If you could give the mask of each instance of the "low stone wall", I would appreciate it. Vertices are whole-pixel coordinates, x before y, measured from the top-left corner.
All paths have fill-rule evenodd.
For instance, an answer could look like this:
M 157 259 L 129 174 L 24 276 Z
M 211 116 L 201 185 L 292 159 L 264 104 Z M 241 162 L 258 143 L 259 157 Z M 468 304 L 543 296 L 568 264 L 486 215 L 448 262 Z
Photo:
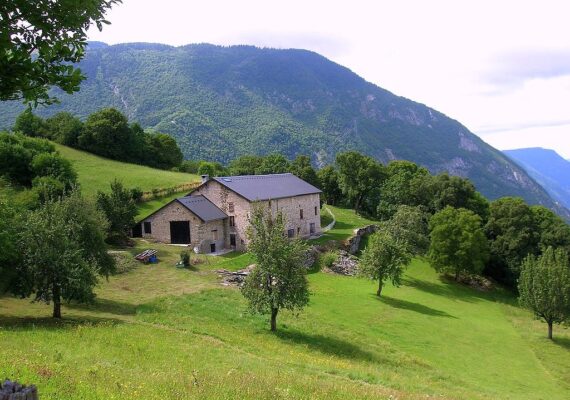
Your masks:
M 182 184 L 167 188 L 156 188 L 151 191 L 144 191 L 142 194 L 141 201 L 145 202 L 177 193 L 185 192 L 185 194 L 197 188 L 202 183 L 198 182 L 190 182 L 192 183 Z
M 356 229 L 352 237 L 346 241 L 345 248 L 348 253 L 353 255 L 357 253 L 360 247 L 360 245 L 363 236 L 373 233 L 377 231 L 378 227 L 377 225 L 368 225 L 368 226 L 361 228 Z
M 2 383 L 0 383 L 0 400 L 38 400 L 38 395 L 37 388 L 33 385 L 28 386 L 19 384 L 18 382 L 6 380 Z

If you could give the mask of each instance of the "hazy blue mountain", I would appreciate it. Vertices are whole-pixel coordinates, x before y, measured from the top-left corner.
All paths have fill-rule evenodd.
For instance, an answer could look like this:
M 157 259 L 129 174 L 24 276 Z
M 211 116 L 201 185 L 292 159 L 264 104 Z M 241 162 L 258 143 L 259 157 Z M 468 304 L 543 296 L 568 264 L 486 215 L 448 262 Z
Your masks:
M 570 161 L 565 159 L 553 150 L 540 148 L 528 148 L 524 149 L 510 150 L 503 152 L 525 169 L 531 176 L 545 188 L 552 198 L 559 202 L 567 208 L 570 208 Z
M 333 161 L 337 152 L 355 148 L 384 162 L 396 159 L 408 159 L 425 166 L 434 173 L 443 171 L 470 178 L 481 192 L 491 199 L 507 195 L 520 196 L 531 202 L 557 208 L 549 196 L 526 172 L 500 152 L 485 143 L 458 122 L 431 108 L 391 93 L 363 79 L 348 69 L 310 51 L 265 49 L 248 46 L 225 47 L 203 44 L 175 47 L 159 44 L 137 43 L 108 46 L 101 42 L 92 45 L 80 66 L 88 78 L 83 84 L 81 91 L 73 95 L 60 95 L 61 104 L 39 109 L 39 113 L 46 116 L 64 110 L 83 117 L 103 107 L 113 106 L 127 114 L 130 120 L 169 134 L 176 138 L 187 158 L 226 161 L 246 153 L 264 154 L 278 151 L 289 157 L 302 153 L 310 155 L 317 166 Z M 22 105 L 15 103 L 3 103 L 0 112 L 0 128 L 11 126 Z

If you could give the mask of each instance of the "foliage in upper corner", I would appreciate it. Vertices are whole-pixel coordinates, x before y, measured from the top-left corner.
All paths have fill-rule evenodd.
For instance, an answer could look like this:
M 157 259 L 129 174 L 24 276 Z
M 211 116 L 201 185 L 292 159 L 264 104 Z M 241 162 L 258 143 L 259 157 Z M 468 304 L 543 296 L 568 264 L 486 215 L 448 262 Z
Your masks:
M 36 105 L 53 103 L 57 99 L 48 93 L 50 86 L 56 86 L 68 94 L 78 91 L 80 83 L 85 77 L 74 63 L 78 63 L 83 58 L 87 40 L 87 30 L 93 22 L 100 31 L 104 24 L 110 24 L 104 17 L 113 4 L 121 3 L 121 0 L 100 0 L 66 1 L 42 0 L 31 1 L 25 0 L 8 0 L 3 2 L 0 11 L 0 100 L 19 100 Z

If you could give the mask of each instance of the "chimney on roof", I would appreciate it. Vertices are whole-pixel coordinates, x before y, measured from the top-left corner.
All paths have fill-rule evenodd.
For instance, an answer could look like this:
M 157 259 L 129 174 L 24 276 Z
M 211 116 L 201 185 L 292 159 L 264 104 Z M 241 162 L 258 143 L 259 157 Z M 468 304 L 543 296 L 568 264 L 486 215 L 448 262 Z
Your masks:
M 203 175 L 201 175 L 201 182 L 204 183 L 208 181 L 209 179 L 209 175 L 207 174 Z

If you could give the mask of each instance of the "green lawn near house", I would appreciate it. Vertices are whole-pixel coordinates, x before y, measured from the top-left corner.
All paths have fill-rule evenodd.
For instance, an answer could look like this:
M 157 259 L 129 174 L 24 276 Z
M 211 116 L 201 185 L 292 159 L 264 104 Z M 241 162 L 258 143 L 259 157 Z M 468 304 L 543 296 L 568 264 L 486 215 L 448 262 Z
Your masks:
M 339 241 L 343 241 L 349 238 L 354 234 L 354 230 L 358 228 L 377 223 L 378 222 L 357 214 L 351 209 L 344 208 L 326 205 L 321 209 L 321 215 L 328 214 L 328 213 L 324 208 L 325 207 L 329 209 L 335 217 L 336 221 L 335 225 L 330 231 L 326 232 L 319 238 L 310 242 L 314 243 L 324 243 L 332 240 Z M 329 221 L 327 217 L 324 222 Z
M 199 181 L 199 176 L 191 174 L 161 170 L 135 164 L 130 164 L 118 161 L 108 159 L 62 145 L 58 144 L 54 144 L 58 152 L 65 158 L 71 161 L 77 173 L 80 186 L 83 194 L 87 196 L 93 196 L 99 191 L 109 191 L 111 182 L 116 178 L 123 183 L 125 187 L 130 188 L 138 187 L 144 191 L 149 191 L 160 188 L 167 188 Z
M 42 399 L 338 399 L 570 399 L 570 330 L 556 326 L 554 342 L 546 339 L 546 327 L 520 308 L 512 295 L 499 289 L 489 292 L 482 292 L 444 280 L 423 259 L 414 259 L 399 289 L 388 284 L 381 299 L 375 296 L 376 282 L 318 272 L 308 275 L 312 295 L 309 306 L 297 316 L 287 312 L 280 313 L 277 334 L 270 333 L 267 318 L 249 314 L 238 288 L 221 286 L 216 269 L 241 269 L 253 261 L 248 254 L 231 253 L 221 257 L 195 256 L 201 261 L 189 270 L 175 269 L 182 247 L 155 244 L 137 239 L 136 247 L 128 250 L 131 255 L 147 248 L 156 248 L 159 252 L 160 264 L 142 265 L 129 272 L 101 281 L 94 305 L 68 305 L 63 308 L 64 321 L 51 321 L 49 306 L 9 297 L 0 298 L 0 376 L 38 385 Z M 331 207 L 339 224 L 330 234 L 333 239 L 343 237 L 356 227 L 370 223 L 347 210 Z

